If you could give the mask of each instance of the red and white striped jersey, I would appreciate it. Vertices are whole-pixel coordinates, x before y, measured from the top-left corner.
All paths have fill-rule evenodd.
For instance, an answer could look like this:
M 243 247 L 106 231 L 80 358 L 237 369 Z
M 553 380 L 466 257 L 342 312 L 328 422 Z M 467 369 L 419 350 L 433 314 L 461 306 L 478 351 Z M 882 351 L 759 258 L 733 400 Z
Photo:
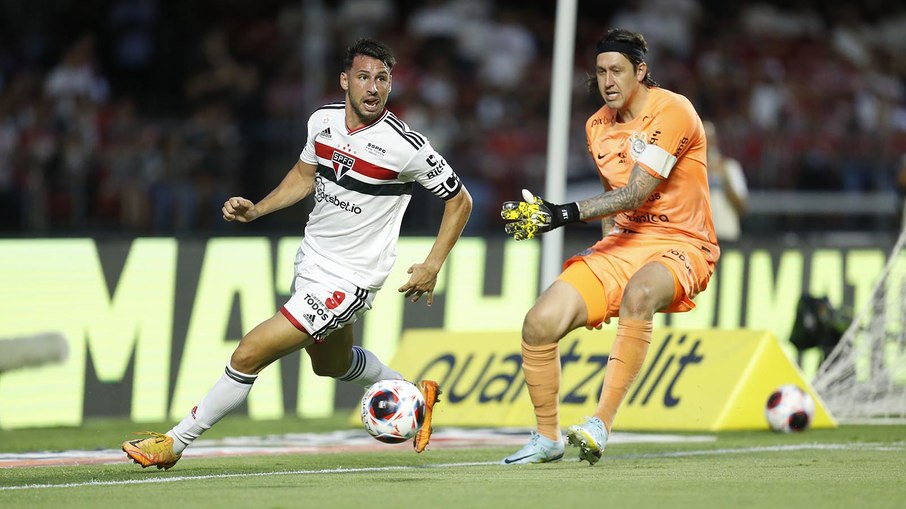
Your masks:
M 315 205 L 306 226 L 300 252 L 303 257 L 363 288 L 377 289 L 382 286 L 393 266 L 403 215 L 410 201 L 413 182 L 417 182 L 440 198 L 446 200 L 458 194 L 462 187 L 461 181 L 441 155 L 436 152 L 424 136 L 412 130 L 388 109 L 373 123 L 351 131 L 346 128 L 344 102 L 326 104 L 314 112 L 308 122 L 308 139 L 300 157 L 303 162 L 317 165 L 314 195 Z

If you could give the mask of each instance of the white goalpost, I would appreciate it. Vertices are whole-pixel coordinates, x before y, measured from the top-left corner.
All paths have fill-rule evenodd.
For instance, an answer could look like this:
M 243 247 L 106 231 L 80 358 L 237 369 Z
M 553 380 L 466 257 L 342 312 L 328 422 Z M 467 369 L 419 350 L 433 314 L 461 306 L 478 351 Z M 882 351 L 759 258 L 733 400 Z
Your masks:
M 577 19 L 577 0 L 561 0 L 557 2 L 553 62 L 551 71 L 553 76 L 550 100 L 550 119 L 548 127 L 548 143 L 546 165 L 544 198 L 554 203 L 562 203 L 565 197 L 566 181 L 566 171 L 570 127 L 571 96 L 573 88 L 573 66 L 575 50 L 575 35 Z M 561 270 L 563 259 L 564 229 L 556 229 L 542 236 L 542 247 L 540 285 L 542 291 L 556 279 Z
M 863 421 L 874 422 L 906 420 L 906 253 L 902 250 L 906 244 L 906 230 L 904 228 L 893 248 L 867 303 L 856 315 L 838 343 L 819 367 L 812 384 L 835 417 L 844 422 Z

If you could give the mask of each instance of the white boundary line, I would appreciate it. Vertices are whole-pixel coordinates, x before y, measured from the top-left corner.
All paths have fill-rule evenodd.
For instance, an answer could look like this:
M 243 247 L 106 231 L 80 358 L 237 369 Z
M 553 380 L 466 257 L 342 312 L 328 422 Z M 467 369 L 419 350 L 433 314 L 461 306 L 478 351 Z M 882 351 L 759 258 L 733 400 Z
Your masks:
M 302 454 L 321 454 L 333 452 L 370 452 L 400 450 L 411 450 L 411 444 L 383 444 L 375 440 L 362 430 L 343 430 L 325 433 L 294 433 L 279 435 L 232 437 L 216 439 L 201 439 L 183 453 L 183 458 L 203 458 L 235 456 Z M 0 469 L 60 466 L 72 466 L 122 463 L 125 459 L 121 449 L 89 450 L 78 450 L 11 453 L 0 453 Z M 522 447 L 530 430 L 505 428 L 480 429 L 446 428 L 431 435 L 433 447 L 455 448 L 496 447 Z M 713 442 L 717 438 L 712 435 L 686 435 L 631 433 L 620 432 L 612 435 L 609 440 L 611 444 L 638 443 Z
M 76 483 L 54 484 L 38 484 L 0 487 L 0 491 L 61 488 L 75 488 L 91 486 L 110 486 L 176 482 L 215 479 L 225 479 L 241 477 L 256 477 L 284 475 L 313 475 L 420 470 L 421 469 L 452 468 L 499 465 L 499 462 L 463 462 L 459 463 L 432 464 L 416 466 L 396 466 L 353 468 L 342 467 L 331 469 L 282 471 L 188 476 L 162 477 L 115 481 L 91 481 Z M 648 458 L 669 458 L 695 456 L 778 452 L 808 450 L 846 450 L 851 449 L 900 452 L 906 448 L 906 443 L 897 442 L 888 444 L 876 443 L 820 444 L 804 444 L 781 446 L 768 446 L 728 449 L 699 450 L 644 454 L 615 455 L 607 456 L 604 460 L 614 460 Z

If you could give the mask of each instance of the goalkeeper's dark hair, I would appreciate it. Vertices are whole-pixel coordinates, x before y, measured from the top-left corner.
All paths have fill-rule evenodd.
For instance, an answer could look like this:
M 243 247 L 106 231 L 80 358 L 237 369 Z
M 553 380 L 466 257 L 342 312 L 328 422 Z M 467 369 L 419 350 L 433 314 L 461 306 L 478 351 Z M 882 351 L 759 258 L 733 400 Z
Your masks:
M 344 60 L 344 70 L 348 72 L 351 68 L 355 57 L 361 55 L 370 57 L 381 60 L 387 67 L 390 71 L 396 63 L 395 57 L 391 49 L 384 43 L 374 39 L 368 38 L 360 38 L 347 48 L 346 54 Z
M 618 51 L 622 54 L 630 61 L 633 66 L 633 72 L 637 71 L 639 66 L 642 62 L 646 62 L 645 56 L 648 51 L 648 46 L 643 34 L 619 28 L 613 28 L 608 31 L 603 38 L 597 42 L 596 47 L 595 58 L 600 53 L 602 49 L 607 50 L 608 46 L 614 47 L 622 47 Z M 586 82 L 589 93 L 594 94 L 600 94 L 597 85 L 597 79 L 595 75 L 589 75 Z M 643 79 L 642 83 L 649 88 L 654 87 L 658 87 L 660 85 L 651 77 L 650 68 Z

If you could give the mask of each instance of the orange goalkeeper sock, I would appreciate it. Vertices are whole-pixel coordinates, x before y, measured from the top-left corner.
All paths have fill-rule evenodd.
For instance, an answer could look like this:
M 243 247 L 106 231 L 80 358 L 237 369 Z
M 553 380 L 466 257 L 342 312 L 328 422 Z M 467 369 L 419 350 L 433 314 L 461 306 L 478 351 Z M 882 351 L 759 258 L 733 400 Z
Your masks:
M 652 326 L 652 321 L 620 318 L 616 338 L 612 347 L 606 368 L 602 392 L 595 415 L 602 420 L 609 432 L 619 407 L 630 387 L 640 371 L 651 342 Z
M 531 346 L 523 341 L 521 345 L 523 371 L 527 388 L 534 406 L 538 429 L 538 433 L 550 439 L 557 441 L 561 440 L 559 416 L 559 394 L 561 371 L 558 343 L 539 346 Z

